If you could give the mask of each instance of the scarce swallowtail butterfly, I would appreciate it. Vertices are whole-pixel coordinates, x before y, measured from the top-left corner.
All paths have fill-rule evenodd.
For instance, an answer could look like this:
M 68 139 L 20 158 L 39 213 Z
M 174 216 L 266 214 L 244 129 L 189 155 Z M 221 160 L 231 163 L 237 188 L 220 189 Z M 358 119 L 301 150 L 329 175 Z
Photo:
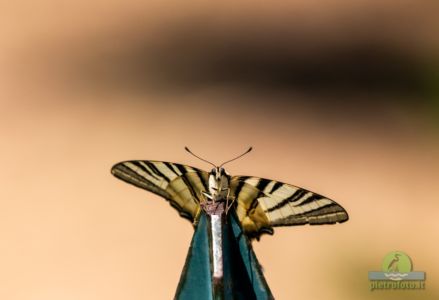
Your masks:
M 210 172 L 186 165 L 171 162 L 148 160 L 131 160 L 118 163 L 112 167 L 111 171 L 114 176 L 126 182 L 159 195 L 169 201 L 170 205 L 176 209 L 182 217 L 188 218 L 195 226 L 199 219 L 201 210 L 206 208 L 205 203 L 217 200 L 226 202 L 224 206 L 226 211 L 234 209 L 244 232 L 249 238 L 258 240 L 263 233 L 273 234 L 273 227 L 280 226 L 288 226 L 308 224 L 315 225 L 340 223 L 348 220 L 348 215 L 344 208 L 331 199 L 305 189 L 289 184 L 273 180 L 251 176 L 231 176 L 222 166 L 252 151 L 252 146 L 243 154 L 218 166 L 196 155 L 186 147 L 185 148 L 189 153 L 213 166 Z

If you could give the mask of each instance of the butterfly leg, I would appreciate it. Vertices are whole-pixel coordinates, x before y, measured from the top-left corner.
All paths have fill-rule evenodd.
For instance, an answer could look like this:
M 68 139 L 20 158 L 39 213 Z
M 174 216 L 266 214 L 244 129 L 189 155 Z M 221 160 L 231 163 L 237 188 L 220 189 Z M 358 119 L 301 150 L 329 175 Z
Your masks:
M 200 194 L 199 198 L 200 200 L 200 206 L 204 205 L 206 202 L 206 196 L 204 191 L 201 191 Z
M 226 208 L 225 210 L 226 216 L 229 210 L 232 206 L 236 198 L 234 196 L 230 204 L 229 203 L 231 197 L 230 196 L 230 191 L 231 191 L 229 187 L 228 190 L 226 200 Z
M 201 193 L 204 197 L 202 198 L 206 201 L 203 202 L 209 201 L 207 200 L 205 199 L 207 198 L 213 200 L 214 200 L 212 196 L 213 195 L 211 195 L 208 193 L 204 191 L 201 192 Z

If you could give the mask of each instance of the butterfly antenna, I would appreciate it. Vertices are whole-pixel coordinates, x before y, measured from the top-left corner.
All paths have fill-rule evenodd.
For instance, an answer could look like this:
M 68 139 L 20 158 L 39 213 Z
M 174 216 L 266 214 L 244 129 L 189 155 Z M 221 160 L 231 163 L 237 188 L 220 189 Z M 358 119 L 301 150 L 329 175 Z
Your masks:
M 251 151 L 252 151 L 252 149 L 254 148 L 250 147 L 249 148 L 247 151 L 240 155 L 221 164 L 219 167 L 221 167 L 226 164 L 239 158 L 245 155 Z
M 216 165 L 212 163 L 211 162 L 204 159 L 200 157 L 195 154 L 186 146 L 185 145 L 185 150 L 191 154 L 192 155 L 201 160 L 210 164 L 214 167 L 216 168 Z

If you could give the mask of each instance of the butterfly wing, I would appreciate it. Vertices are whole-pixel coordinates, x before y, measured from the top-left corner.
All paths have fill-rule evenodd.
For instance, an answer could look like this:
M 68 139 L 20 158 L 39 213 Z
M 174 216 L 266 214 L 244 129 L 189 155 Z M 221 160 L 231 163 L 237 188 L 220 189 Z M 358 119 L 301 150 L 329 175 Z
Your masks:
M 188 219 L 192 222 L 196 221 L 200 209 L 201 191 L 206 191 L 208 187 L 208 173 L 202 170 L 185 165 L 159 161 L 133 160 L 118 163 L 112 167 L 111 171 L 114 176 L 126 182 L 159 195 L 168 200 L 172 206 L 179 212 L 180 216 Z
M 245 176 L 233 176 L 231 180 L 231 186 L 232 194 L 235 198 L 237 203 L 236 212 L 247 235 L 258 239 L 262 233 L 266 233 L 273 234 L 273 226 L 288 226 L 308 224 L 314 225 L 340 223 L 348 220 L 348 214 L 341 206 L 334 201 L 320 195 L 296 186 L 272 180 L 262 178 Z

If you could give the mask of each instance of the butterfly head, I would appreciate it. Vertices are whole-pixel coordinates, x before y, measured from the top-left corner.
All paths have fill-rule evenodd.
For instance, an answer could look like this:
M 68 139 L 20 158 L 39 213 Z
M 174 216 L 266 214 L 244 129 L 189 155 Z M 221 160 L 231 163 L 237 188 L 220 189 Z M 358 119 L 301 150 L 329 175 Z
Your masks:
M 225 162 L 218 166 L 202 158 L 190 151 L 188 147 L 185 147 L 185 150 L 194 156 L 201 160 L 210 164 L 214 167 L 209 174 L 209 178 L 208 181 L 209 185 L 208 187 L 208 191 L 203 191 L 203 194 L 210 199 L 215 200 L 226 199 L 230 191 L 230 176 L 225 170 L 222 166 L 226 164 L 239 158 L 248 153 L 252 150 L 251 146 L 247 151 L 240 155 L 236 157 Z
M 211 195 L 213 199 L 224 199 L 226 198 L 229 191 L 229 187 L 230 175 L 226 172 L 224 168 L 220 167 L 214 167 L 209 174 L 209 182 L 208 180 L 209 186 L 208 185 L 210 197 Z

